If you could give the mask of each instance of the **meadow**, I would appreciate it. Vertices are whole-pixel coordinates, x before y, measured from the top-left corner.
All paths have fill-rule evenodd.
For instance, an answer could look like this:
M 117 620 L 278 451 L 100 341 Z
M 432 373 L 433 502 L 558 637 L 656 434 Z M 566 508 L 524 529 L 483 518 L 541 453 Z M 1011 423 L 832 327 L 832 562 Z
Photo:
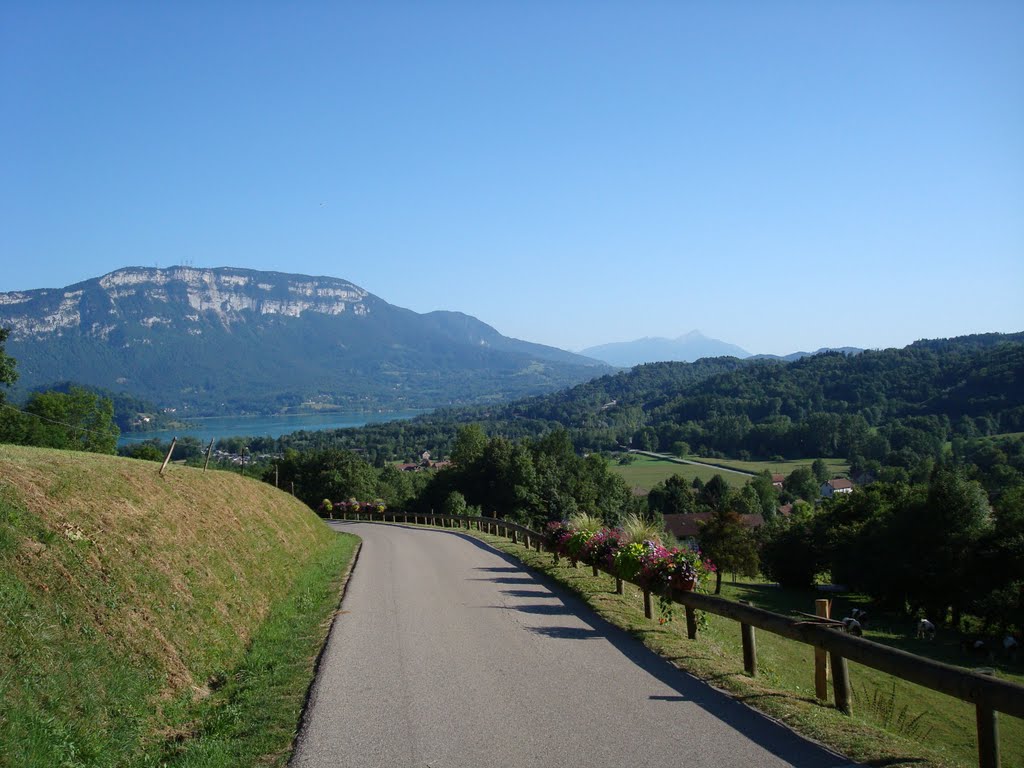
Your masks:
M 691 482 L 696 478 L 706 482 L 717 473 L 733 488 L 742 487 L 750 478 L 737 472 L 755 474 L 765 471 L 787 475 L 799 467 L 810 467 L 815 459 L 805 459 L 779 462 L 765 461 L 746 461 L 692 457 L 687 460 L 700 463 L 690 464 L 678 459 L 668 458 L 658 458 L 646 455 L 630 454 L 635 458 L 631 464 L 620 464 L 613 459 L 611 469 L 620 476 L 633 488 L 648 492 L 656 484 L 677 473 Z M 845 476 L 849 470 L 849 463 L 841 459 L 824 459 L 833 476 Z

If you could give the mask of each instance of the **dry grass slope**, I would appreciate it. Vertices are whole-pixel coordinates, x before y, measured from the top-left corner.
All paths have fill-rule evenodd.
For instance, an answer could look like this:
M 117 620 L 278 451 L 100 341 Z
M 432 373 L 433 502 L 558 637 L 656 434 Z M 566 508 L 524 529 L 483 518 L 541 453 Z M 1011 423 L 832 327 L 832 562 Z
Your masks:
M 304 565 L 328 547 L 332 535 L 304 505 L 266 485 L 225 473 L 173 467 L 161 478 L 154 463 L 104 456 L 4 446 L 0 450 L 0 746 L 0 765 L 20 765 L 43 756 L 54 765 L 123 764 L 159 741 L 178 736 L 182 711 L 217 687 L 237 664 L 274 603 L 287 595 Z

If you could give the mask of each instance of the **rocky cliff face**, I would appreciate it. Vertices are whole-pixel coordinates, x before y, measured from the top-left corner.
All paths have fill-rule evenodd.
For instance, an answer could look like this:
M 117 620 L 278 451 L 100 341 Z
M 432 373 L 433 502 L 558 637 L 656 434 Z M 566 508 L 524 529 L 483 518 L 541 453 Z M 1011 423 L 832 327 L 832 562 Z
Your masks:
M 151 328 L 160 325 L 193 324 L 192 330 L 201 332 L 200 323 L 215 320 L 226 326 L 258 316 L 273 315 L 297 318 L 306 313 L 339 315 L 346 312 L 359 317 L 370 313 L 366 291 L 346 281 L 325 277 L 320 278 L 233 269 L 198 269 L 187 267 L 173 267 L 168 269 L 126 268 L 63 290 L 48 289 L 0 294 L 0 324 L 12 329 L 12 339 L 23 340 L 79 329 L 85 335 L 105 338 L 123 322 Z
M 608 370 L 599 363 L 556 349 L 508 338 L 479 320 L 456 312 L 416 313 L 390 304 L 346 280 L 229 268 L 209 269 L 174 267 L 166 269 L 127 268 L 68 287 L 0 294 L 0 326 L 12 329 L 6 350 L 18 360 L 19 392 L 68 381 L 129 393 L 167 407 L 182 408 L 193 413 L 271 412 L 312 403 L 355 408 L 420 407 L 499 400 L 533 394 L 578 383 Z

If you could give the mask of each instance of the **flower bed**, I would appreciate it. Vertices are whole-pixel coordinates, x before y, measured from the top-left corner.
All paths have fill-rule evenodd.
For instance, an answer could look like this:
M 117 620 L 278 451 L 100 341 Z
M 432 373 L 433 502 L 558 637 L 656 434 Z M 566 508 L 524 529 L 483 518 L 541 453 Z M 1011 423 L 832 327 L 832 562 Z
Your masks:
M 663 595 L 692 590 L 698 587 L 705 576 L 715 571 L 715 566 L 701 556 L 700 551 L 687 548 L 667 548 L 654 541 L 626 543 L 621 530 L 603 527 L 594 532 L 583 529 L 575 529 L 568 521 L 548 523 L 546 534 L 549 547 L 555 552 L 604 570 L 619 578 L 636 584 L 642 588 Z

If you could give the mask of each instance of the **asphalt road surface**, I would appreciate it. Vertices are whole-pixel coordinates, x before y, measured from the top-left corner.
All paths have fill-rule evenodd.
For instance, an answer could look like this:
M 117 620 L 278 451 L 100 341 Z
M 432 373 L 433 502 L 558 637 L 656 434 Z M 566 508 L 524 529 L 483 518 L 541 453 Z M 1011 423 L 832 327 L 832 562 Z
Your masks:
M 800 737 L 784 727 L 673 667 L 634 639 L 596 616 L 585 604 L 522 569 L 516 561 L 467 536 L 452 532 L 382 524 L 337 522 L 334 527 L 362 536 L 364 544 L 327 644 L 291 765 L 305 768 L 339 766 L 358 768 L 631 768 L 645 766 L 797 766 L 807 768 L 849 766 L 852 762 Z

